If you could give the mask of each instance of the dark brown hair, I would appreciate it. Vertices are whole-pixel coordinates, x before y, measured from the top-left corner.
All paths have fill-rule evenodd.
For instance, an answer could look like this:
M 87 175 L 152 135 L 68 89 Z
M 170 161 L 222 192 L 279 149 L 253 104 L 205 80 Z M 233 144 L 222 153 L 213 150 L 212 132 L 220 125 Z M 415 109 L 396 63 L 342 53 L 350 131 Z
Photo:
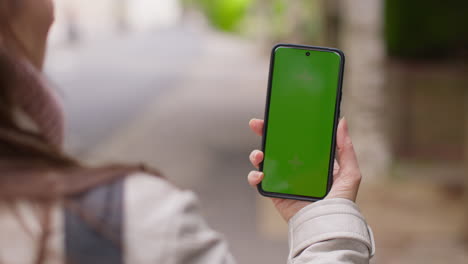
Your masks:
M 0 2 L 0 168 L 1 172 L 0 179 L 0 199 L 9 199 L 17 197 L 26 198 L 47 198 L 61 196 L 83 191 L 113 178 L 102 171 L 109 171 L 134 170 L 134 167 L 115 165 L 94 169 L 84 167 L 80 163 L 64 154 L 60 147 L 48 141 L 41 131 L 34 131 L 23 128 L 15 114 L 23 105 L 27 98 L 18 98 L 14 92 L 20 89 L 27 90 L 45 90 L 50 89 L 43 80 L 44 78 L 39 70 L 34 68 L 28 59 L 28 55 L 23 43 L 20 42 L 13 32 L 10 26 L 10 20 L 13 14 L 18 13 L 22 2 L 17 0 L 10 0 Z M 48 174 L 51 180 L 50 171 L 57 175 L 64 174 L 64 176 L 55 177 L 54 181 L 60 182 L 60 188 L 51 192 L 50 187 L 37 175 Z M 76 176 L 77 172 L 87 174 L 96 171 L 104 176 L 96 177 Z M 20 181 L 27 184 L 14 184 Z
M 21 12 L 21 1 L 16 0 L 2 1 L 0 3 L 0 203 L 11 203 L 17 200 L 27 200 L 44 208 L 45 220 L 41 222 L 43 226 L 35 263 L 42 263 L 45 259 L 45 247 L 50 227 L 49 215 L 51 202 L 67 200 L 74 195 L 82 193 L 102 184 L 106 184 L 123 177 L 132 172 L 144 170 L 141 166 L 133 166 L 113 165 L 97 168 L 91 168 L 83 166 L 77 161 L 63 153 L 60 147 L 47 141 L 42 133 L 28 130 L 21 127 L 14 113 L 21 105 L 22 98 L 14 97 L 15 90 L 21 88 L 32 88 L 48 89 L 45 82 L 41 81 L 43 77 L 38 69 L 31 70 L 31 64 L 24 46 L 13 33 L 10 20 L 16 13 Z

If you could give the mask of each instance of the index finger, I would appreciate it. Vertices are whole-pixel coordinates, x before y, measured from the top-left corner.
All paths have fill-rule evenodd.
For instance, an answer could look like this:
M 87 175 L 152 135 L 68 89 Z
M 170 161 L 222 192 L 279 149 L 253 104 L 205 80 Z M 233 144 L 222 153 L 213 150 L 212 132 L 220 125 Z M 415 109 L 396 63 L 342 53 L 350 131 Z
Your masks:
M 249 123 L 249 125 L 253 132 L 258 135 L 261 136 L 263 135 L 264 121 L 265 120 L 257 119 L 251 119 Z

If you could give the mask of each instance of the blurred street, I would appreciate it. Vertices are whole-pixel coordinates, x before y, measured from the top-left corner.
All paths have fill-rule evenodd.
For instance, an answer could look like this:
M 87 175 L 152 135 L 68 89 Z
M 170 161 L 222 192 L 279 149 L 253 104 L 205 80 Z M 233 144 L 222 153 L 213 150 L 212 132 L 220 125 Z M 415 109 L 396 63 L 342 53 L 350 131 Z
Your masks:
M 318 45 L 315 41 L 326 37 L 340 40 L 324 46 L 335 46 L 344 50 L 347 56 L 343 103 L 363 175 L 358 203 L 375 234 L 378 252 L 372 263 L 397 264 L 466 263 L 468 253 L 462 240 L 466 224 L 466 204 L 463 199 L 463 184 L 466 174 L 463 158 L 463 120 L 461 108 L 465 107 L 466 71 L 457 64 L 407 60 L 398 60 L 387 55 L 382 34 L 382 10 L 384 1 L 297 1 L 277 17 L 293 22 L 304 19 L 304 25 L 311 25 L 315 19 L 324 23 L 321 34 L 307 37 L 304 28 L 285 25 L 276 34 L 269 20 L 263 21 L 268 27 L 262 28 L 261 17 L 270 18 L 268 13 L 255 13 L 243 31 L 232 33 L 220 33 L 207 20 L 187 11 L 175 0 L 161 0 L 143 10 L 149 0 L 130 0 L 128 27 L 116 29 L 115 1 L 101 0 L 99 6 L 74 0 L 74 11 L 82 16 L 79 24 L 62 9 L 47 59 L 45 71 L 63 99 L 67 122 L 66 150 L 91 164 L 102 164 L 107 162 L 144 163 L 161 171 L 167 179 L 182 188 L 194 190 L 200 198 L 203 212 L 211 226 L 225 235 L 238 262 L 284 264 L 287 256 L 287 227 L 267 199 L 261 197 L 247 183 L 247 174 L 252 168 L 247 158 L 251 150 L 260 147 L 261 140 L 249 130 L 248 123 L 251 118 L 263 116 L 268 74 L 269 51 L 272 41 L 291 42 Z M 333 31 L 334 16 L 325 17 L 325 10 L 340 17 L 343 23 Z M 274 35 L 269 39 L 258 39 L 246 36 L 251 31 L 256 35 Z M 307 8 L 318 16 L 300 12 Z M 59 0 L 63 9 L 70 2 Z M 140 21 L 138 12 L 146 15 Z M 271 5 L 267 0 L 260 7 Z
M 187 29 L 179 28 L 175 30 L 160 31 L 156 33 L 136 34 L 129 37 L 116 35 L 112 37 L 90 41 L 81 45 L 64 47 L 53 51 L 49 57 L 47 71 L 58 85 L 59 92 L 63 97 L 65 109 L 69 117 L 67 131 L 68 138 L 67 147 L 72 153 L 81 154 L 86 151 L 92 151 L 97 144 L 109 137 L 109 131 L 114 131 L 139 115 L 144 108 L 163 92 L 176 89 L 181 81 L 181 76 L 201 55 L 201 42 L 200 37 Z

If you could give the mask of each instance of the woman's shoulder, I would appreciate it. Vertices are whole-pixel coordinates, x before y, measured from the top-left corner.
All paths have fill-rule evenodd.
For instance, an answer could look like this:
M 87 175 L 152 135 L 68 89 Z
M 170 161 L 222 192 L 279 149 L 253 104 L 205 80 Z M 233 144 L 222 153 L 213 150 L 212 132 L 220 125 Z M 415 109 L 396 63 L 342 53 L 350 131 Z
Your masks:
M 133 173 L 125 179 L 124 189 L 125 193 L 124 197 L 124 218 L 125 241 L 127 246 L 126 257 L 128 263 L 158 263 L 176 258 L 180 251 L 185 245 L 182 238 L 187 236 L 187 230 L 201 230 L 197 223 L 201 222 L 201 218 L 200 211 L 197 199 L 193 192 L 183 190 L 175 186 L 165 179 L 144 173 Z
M 125 191 L 133 193 L 135 190 L 142 195 L 155 195 L 156 193 L 171 192 L 177 192 L 179 189 L 165 178 L 147 172 L 141 171 L 133 172 L 128 174 L 128 175 L 125 179 Z
M 184 190 L 171 183 L 168 179 L 145 172 L 135 172 L 128 175 L 125 179 L 124 186 L 125 196 L 127 202 L 142 202 L 147 201 L 153 204 L 160 202 L 167 202 L 174 199 L 178 200 L 185 196 L 194 196 L 191 191 Z
M 187 208 L 198 204 L 196 196 L 192 191 L 184 190 L 176 186 L 164 178 L 156 176 L 143 172 L 131 173 L 125 180 L 124 187 L 124 202 L 126 213 L 129 217 L 134 218 L 147 217 L 151 218 L 151 215 L 157 215 L 159 219 L 167 218 L 168 219 L 184 212 Z

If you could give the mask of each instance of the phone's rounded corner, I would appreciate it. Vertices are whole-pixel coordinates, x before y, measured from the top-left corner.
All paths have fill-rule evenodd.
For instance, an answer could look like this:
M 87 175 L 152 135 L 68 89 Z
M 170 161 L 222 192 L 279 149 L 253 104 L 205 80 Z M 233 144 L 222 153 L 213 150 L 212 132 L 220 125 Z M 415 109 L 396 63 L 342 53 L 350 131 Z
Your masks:
M 259 193 L 259 194 L 265 197 L 274 198 L 288 198 L 284 196 L 286 195 L 275 193 L 269 192 L 263 189 L 262 182 L 261 182 L 257 185 L 257 189 Z
M 345 61 L 346 55 L 345 57 L 345 53 L 341 50 L 337 48 L 329 48 L 329 50 L 333 52 L 339 56 L 342 61 Z
M 263 196 L 270 196 L 267 194 L 269 193 L 265 191 L 262 186 L 262 185 L 261 181 L 257 186 L 257 189 L 260 195 L 261 194 Z
M 274 54 L 278 49 L 287 47 L 288 45 L 289 44 L 282 43 L 278 43 L 274 45 L 272 49 L 272 53 Z
M 326 198 L 330 191 L 331 190 L 326 190 L 324 194 L 321 196 L 315 197 L 313 198 L 317 200 L 315 201 L 324 200 Z

